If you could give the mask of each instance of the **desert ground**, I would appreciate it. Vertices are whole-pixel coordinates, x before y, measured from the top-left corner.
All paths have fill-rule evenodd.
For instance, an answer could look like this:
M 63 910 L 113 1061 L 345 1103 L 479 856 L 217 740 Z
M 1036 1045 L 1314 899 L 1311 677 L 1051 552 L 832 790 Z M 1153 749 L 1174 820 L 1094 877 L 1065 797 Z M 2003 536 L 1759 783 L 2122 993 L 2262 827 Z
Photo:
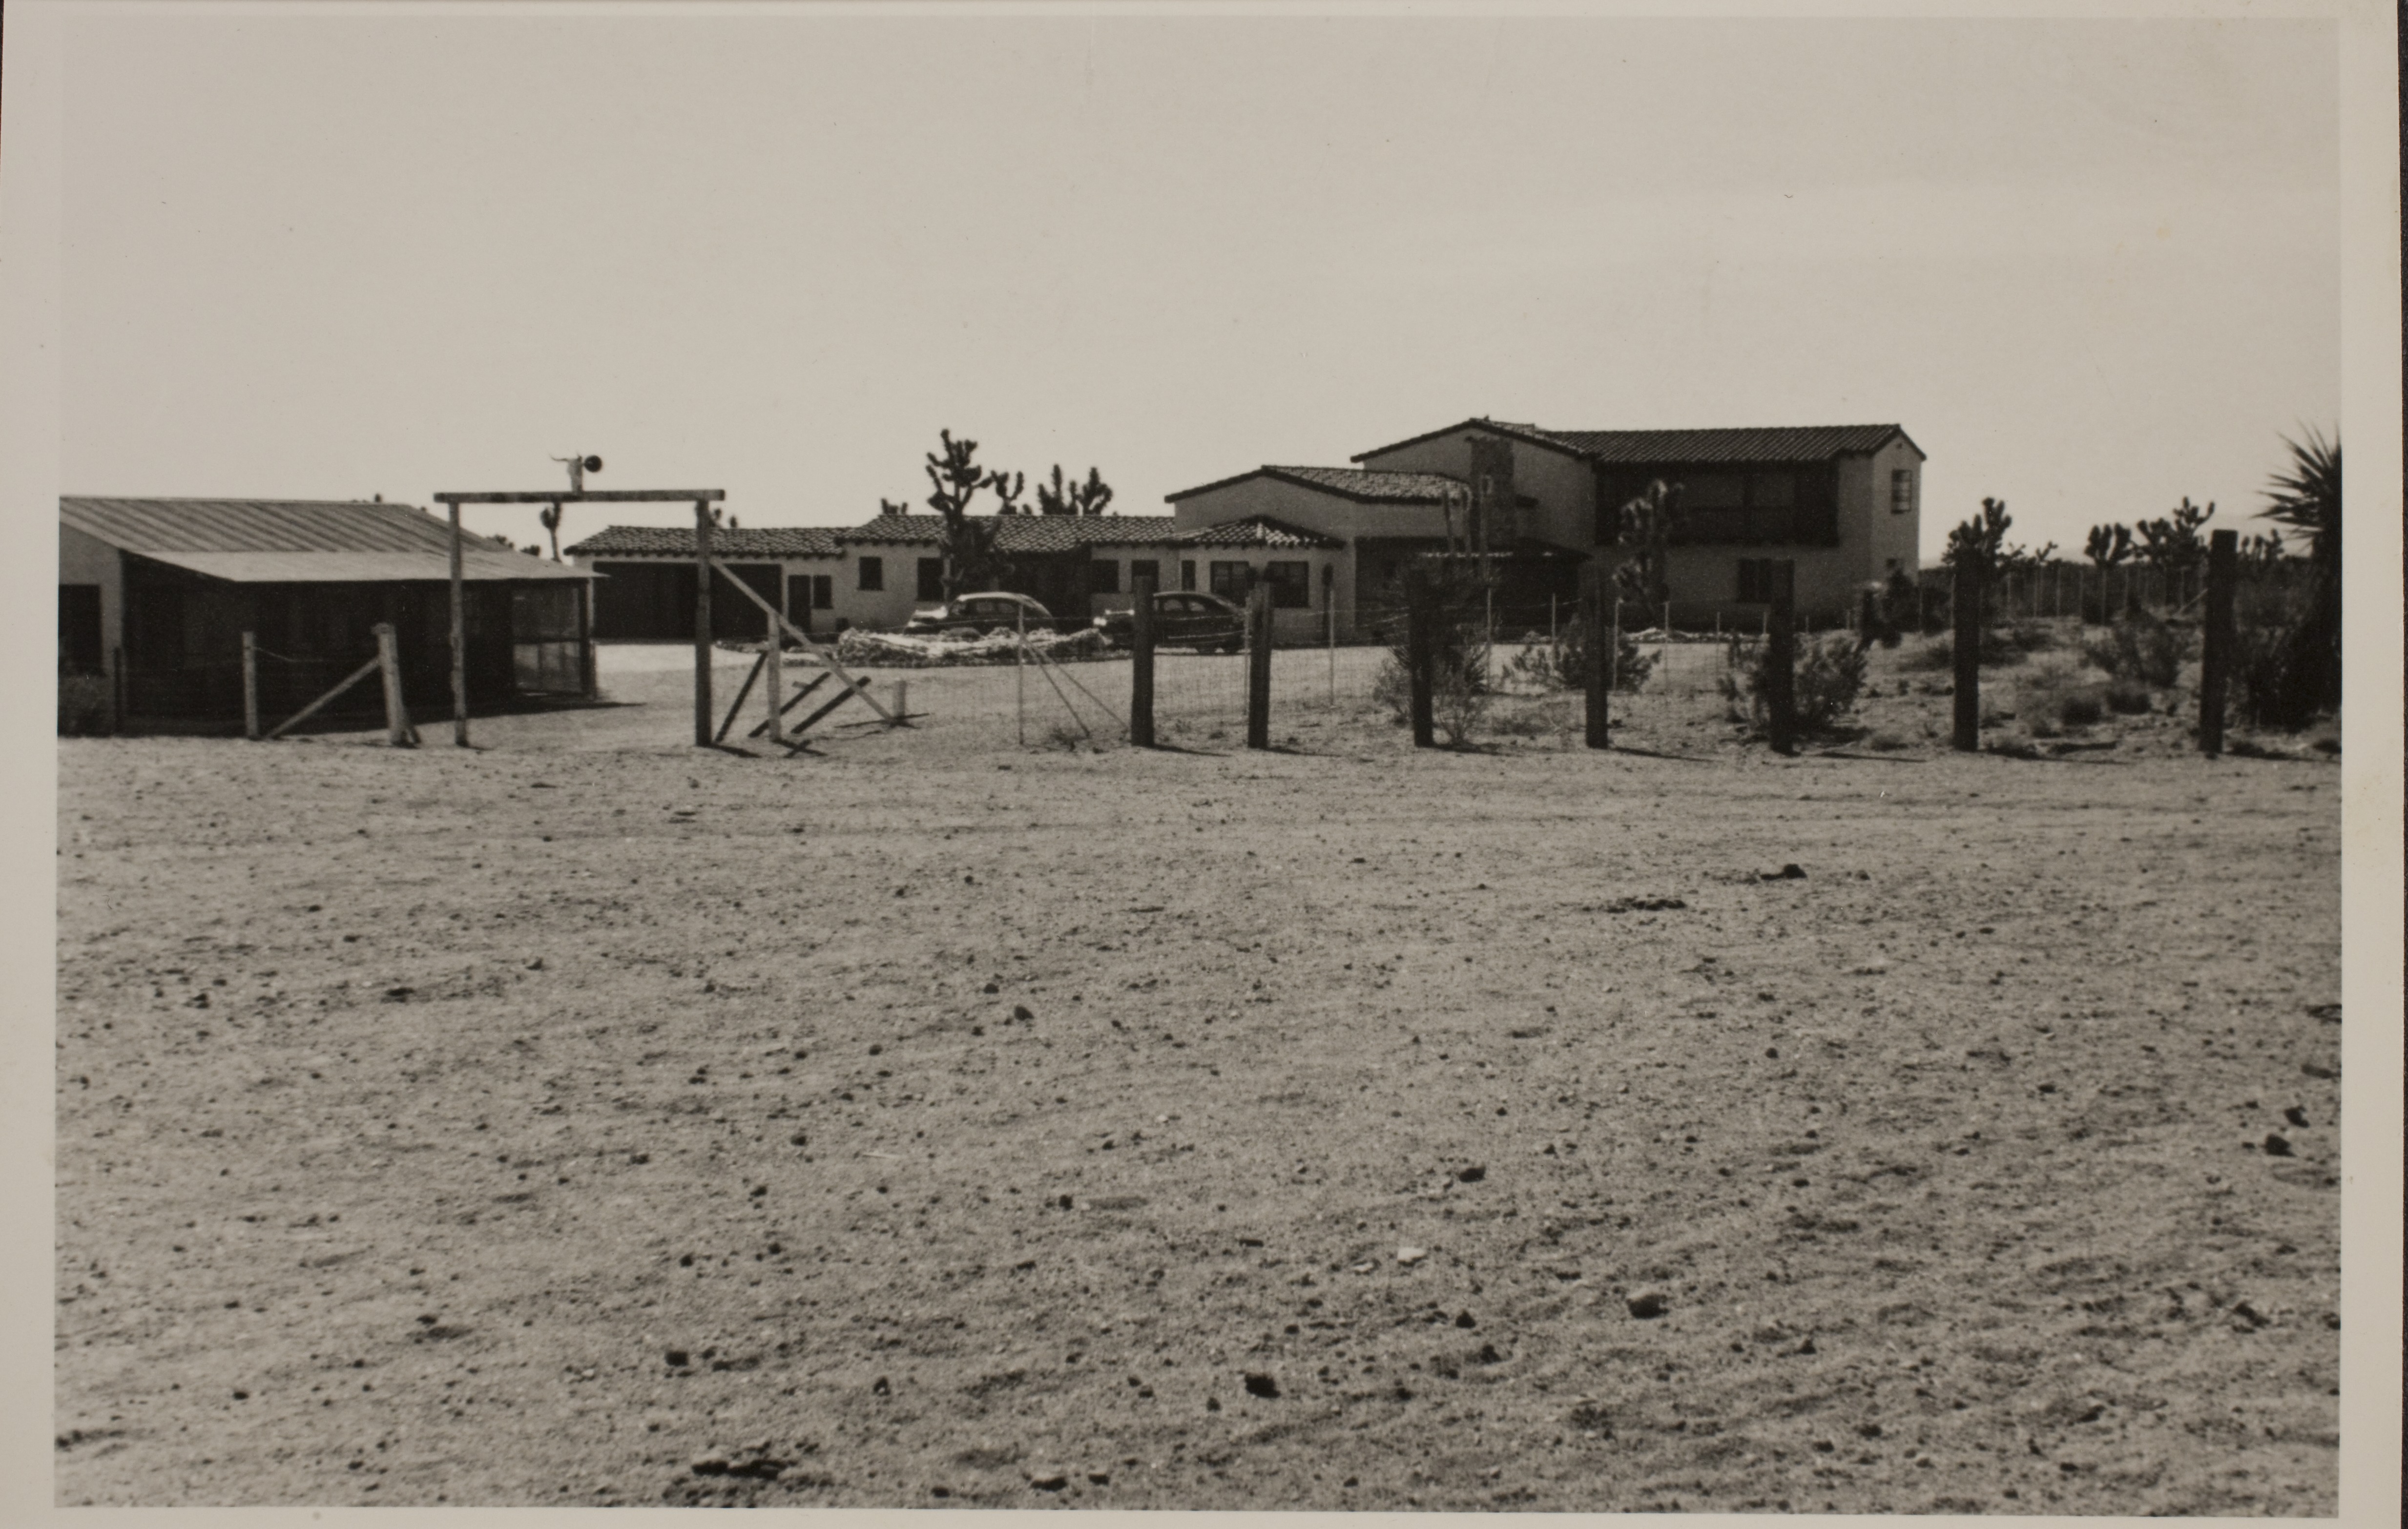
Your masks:
M 1014 745 L 999 677 L 910 676 L 917 727 L 841 729 L 799 759 L 693 749 L 687 672 L 618 659 L 607 709 L 478 720 L 478 749 L 389 750 L 371 733 L 286 742 L 64 738 L 59 743 L 55 1488 L 59 1504 L 760 1505 L 2332 1515 L 2337 1510 L 2339 774 L 2327 759 L 2198 758 L 2172 717 L 2123 719 L 2108 746 L 2052 756 L 1949 755 L 1928 674 L 1881 672 L 1868 710 L 1889 742 L 1773 758 L 1703 704 L 1634 700 L 1618 750 L 1583 750 L 1558 701 L 1473 751 L 1416 751 L 1376 707 L 1283 710 L 1276 751 L 1242 751 L 1233 715 L 1182 721 L 1167 750 Z

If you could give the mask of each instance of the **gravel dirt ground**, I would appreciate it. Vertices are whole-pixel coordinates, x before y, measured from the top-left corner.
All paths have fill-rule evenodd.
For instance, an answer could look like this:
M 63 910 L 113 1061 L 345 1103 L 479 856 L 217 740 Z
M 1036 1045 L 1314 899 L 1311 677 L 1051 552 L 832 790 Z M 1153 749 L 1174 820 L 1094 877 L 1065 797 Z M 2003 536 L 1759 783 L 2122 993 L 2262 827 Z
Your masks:
M 943 711 L 949 676 L 910 675 L 921 729 L 845 731 L 796 762 L 691 750 L 684 673 L 624 666 L 613 708 L 478 721 L 480 750 L 389 750 L 356 734 L 263 747 L 204 739 L 61 741 L 54 1487 L 60 1504 L 742 1505 L 2326 1514 L 2337 1511 L 2339 772 L 2321 760 L 2197 759 L 2172 718 L 2119 722 L 2114 749 L 2046 761 L 1929 752 L 1929 677 L 1885 678 L 1903 750 L 1772 759 L 1699 705 L 1629 707 L 1628 751 L 1583 751 L 1547 703 L 1484 752 L 1414 752 L 1382 716 L 1282 713 L 1283 751 L 1016 750 Z

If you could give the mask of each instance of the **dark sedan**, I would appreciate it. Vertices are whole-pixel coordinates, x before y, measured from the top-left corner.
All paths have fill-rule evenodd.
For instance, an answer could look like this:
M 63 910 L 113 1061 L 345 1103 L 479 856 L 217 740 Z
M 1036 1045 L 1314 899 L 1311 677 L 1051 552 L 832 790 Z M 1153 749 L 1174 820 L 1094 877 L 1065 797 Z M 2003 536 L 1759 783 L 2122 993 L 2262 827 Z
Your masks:
M 1242 607 L 1222 596 L 1199 591 L 1159 592 L 1154 596 L 1154 639 L 1158 646 L 1233 652 L 1243 649 L 1245 612 Z M 1133 611 L 1119 609 L 1096 618 L 1095 623 L 1115 646 L 1128 647 L 1133 637 Z

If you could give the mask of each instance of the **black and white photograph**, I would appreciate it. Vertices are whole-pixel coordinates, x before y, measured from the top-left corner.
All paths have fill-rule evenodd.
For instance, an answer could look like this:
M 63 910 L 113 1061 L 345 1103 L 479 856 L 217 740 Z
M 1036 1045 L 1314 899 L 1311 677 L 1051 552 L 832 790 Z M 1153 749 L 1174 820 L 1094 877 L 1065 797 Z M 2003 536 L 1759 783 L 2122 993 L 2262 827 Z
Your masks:
M 57 543 L 55 734 L 23 681 L 12 1085 L 21 1453 L 8 1497 L 33 1517 L 82 1509 L 648 1508 L 2397 1519 L 2400 1455 L 2401 479 L 2396 14 L 2361 3 L 2040 15 L 1074 5 L 231 4 L 12 6 L 0 198 L 10 514 Z M 44 621 L 38 555 L 8 619 Z

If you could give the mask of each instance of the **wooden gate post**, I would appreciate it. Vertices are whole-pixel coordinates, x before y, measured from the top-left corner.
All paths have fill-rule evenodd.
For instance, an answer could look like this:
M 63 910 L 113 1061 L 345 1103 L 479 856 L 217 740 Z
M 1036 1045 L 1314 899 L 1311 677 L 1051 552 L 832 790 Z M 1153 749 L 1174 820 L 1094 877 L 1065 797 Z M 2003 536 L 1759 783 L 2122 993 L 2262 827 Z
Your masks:
M 1593 560 L 1580 568 L 1579 616 L 1585 662 L 1583 676 L 1584 694 L 1584 746 L 1591 749 L 1604 749 L 1610 746 L 1610 696 L 1616 646 L 1603 595 L 1604 569 Z
M 1430 576 L 1427 567 L 1417 563 L 1407 566 L 1404 579 L 1407 660 L 1406 666 L 1410 695 L 1410 721 L 1413 747 L 1422 748 L 1435 747 L 1433 694 L 1436 614 Z
M 1132 579 L 1131 688 L 1128 731 L 1131 746 L 1145 748 L 1154 747 L 1154 611 L 1155 578 L 1140 574 Z
M 255 634 L 248 630 L 242 633 L 242 676 L 244 705 L 245 738 L 257 742 L 260 736 L 259 702 Z
M 2238 532 L 2228 529 L 2211 533 L 2205 593 L 2200 697 L 2199 747 L 2209 757 L 2218 756 L 2223 749 L 2226 703 L 2234 642 L 2234 606 Z
M 1268 581 L 1260 581 L 1250 592 L 1248 601 L 1248 627 L 1249 631 L 1246 744 L 1249 749 L 1262 750 L 1269 748 L 1269 709 L 1271 673 L 1271 638 L 1272 629 L 1271 589 Z
M 1767 610 L 1764 695 L 1768 721 L 1768 743 L 1776 752 L 1786 755 L 1796 752 L 1795 664 L 1797 650 L 1792 602 L 1786 593 L 1776 590 Z
M 452 698 L 455 746 L 470 746 L 466 687 L 465 589 L 460 505 L 455 501 L 449 506 L 450 517 L 449 573 L 450 586 L 449 628 Z
M 710 747 L 713 741 L 711 681 L 711 524 L 709 501 L 697 500 L 695 504 L 696 557 L 695 569 L 695 742 L 698 747 Z
M 1951 747 L 1957 751 L 1979 751 L 1979 667 L 1982 633 L 1982 579 L 1980 570 L 1969 560 L 1958 564 L 1955 572 L 1953 594 L 1954 725 Z
M 389 746 L 407 747 L 410 742 L 410 728 L 404 701 L 395 630 L 391 623 L 380 622 L 372 628 L 377 641 Z

